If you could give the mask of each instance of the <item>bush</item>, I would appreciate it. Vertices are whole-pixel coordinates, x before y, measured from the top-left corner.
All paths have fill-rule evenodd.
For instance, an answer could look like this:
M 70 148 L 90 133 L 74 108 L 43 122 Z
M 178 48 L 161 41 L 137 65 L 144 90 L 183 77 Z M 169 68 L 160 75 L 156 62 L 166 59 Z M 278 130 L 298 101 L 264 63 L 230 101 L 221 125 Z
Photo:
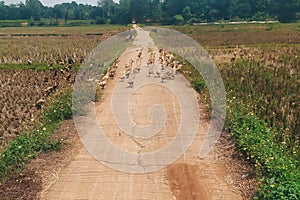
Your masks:
M 190 18 L 192 19 L 188 20 L 188 24 L 193 25 L 193 23 L 199 23 L 204 22 L 199 18 Z
M 59 26 L 59 22 L 57 20 L 55 21 L 50 21 L 49 25 L 52 26 Z
M 252 20 L 259 21 L 263 21 L 267 20 L 271 18 L 267 13 L 263 12 L 259 12 L 255 13 L 252 17 Z
M 105 24 L 106 22 L 107 21 L 103 18 L 100 18 L 100 17 L 96 19 L 96 24 Z
M 22 26 L 21 22 L 12 20 L 4 20 L 6 21 L 1 21 L 0 26 L 1 27 L 21 27 Z
M 72 116 L 72 94 L 70 91 L 66 91 L 68 92 L 61 93 L 45 111 L 44 113 L 44 117 L 45 118 L 41 119 L 47 123 L 52 123 L 52 122 L 56 123 L 61 121 L 64 120 L 70 119 Z
M 38 26 L 45 26 L 47 24 L 45 22 L 41 21 L 39 21 L 38 24 Z
M 204 81 L 204 80 L 193 79 L 191 82 L 193 88 L 199 93 L 203 92 L 202 91 L 206 86 L 205 82 Z
M 30 26 L 35 26 L 35 22 L 33 21 L 31 21 L 27 24 Z
M 173 16 L 173 23 L 176 25 L 182 25 L 184 23 L 184 19 L 182 15 L 177 15 Z
M 246 157 L 252 161 L 256 168 L 258 176 L 261 178 L 258 190 L 255 199 L 286 199 L 293 200 L 300 199 L 300 183 L 299 162 L 288 155 L 286 147 L 282 144 L 276 143 L 272 130 L 267 127 L 267 124 L 252 114 L 247 114 L 237 111 L 231 113 L 228 126 L 228 130 L 236 141 L 240 150 Z

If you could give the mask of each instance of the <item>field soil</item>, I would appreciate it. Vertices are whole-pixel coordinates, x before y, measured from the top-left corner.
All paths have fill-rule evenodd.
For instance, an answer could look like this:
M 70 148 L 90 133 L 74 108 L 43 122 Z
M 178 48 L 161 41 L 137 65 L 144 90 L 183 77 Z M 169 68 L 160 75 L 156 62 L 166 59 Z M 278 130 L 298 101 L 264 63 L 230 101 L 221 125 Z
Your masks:
M 46 161 L 50 158 L 41 161 L 44 170 L 36 170 L 42 183 L 42 190 L 35 196 L 41 199 L 157 199 L 242 199 L 248 198 L 251 188 L 250 168 L 239 161 L 239 156 L 234 153 L 234 145 L 230 143 L 227 135 L 223 135 L 220 141 L 209 155 L 203 159 L 199 159 L 197 155 L 209 124 L 206 112 L 200 104 L 199 110 L 200 118 L 198 133 L 191 146 L 185 154 L 173 164 L 152 173 L 136 174 L 122 172 L 109 168 L 94 158 L 86 149 L 80 141 L 79 137 L 74 134 L 74 123 L 69 123 L 72 134 L 66 136 L 67 149 L 53 154 L 53 162 Z M 109 81 L 107 86 L 103 91 L 100 102 L 95 103 L 97 118 L 103 131 L 112 143 L 121 148 L 136 153 L 153 151 L 162 147 L 167 144 L 177 131 L 181 122 L 177 123 L 181 113 L 179 104 L 169 91 L 157 85 L 151 85 L 141 88 L 132 94 L 129 104 L 129 113 L 137 124 L 149 124 L 149 118 L 145 113 L 153 103 L 163 104 L 168 117 L 165 128 L 160 132 L 159 137 L 144 139 L 135 139 L 122 132 L 115 122 L 111 106 L 113 90 L 120 81 L 116 78 Z M 139 30 L 133 49 L 149 45 L 155 50 L 155 45 L 151 46 L 152 41 L 146 31 Z M 120 58 L 119 67 L 117 71 L 117 77 L 123 73 L 125 64 L 132 58 L 137 58 L 138 51 L 128 50 Z M 143 48 L 143 57 L 142 64 L 146 64 L 150 53 L 147 48 Z M 169 81 L 181 81 L 185 80 L 182 75 L 177 75 L 182 77 Z M 187 81 L 181 84 L 190 85 Z M 146 72 L 142 70 L 139 76 Z M 64 156 L 57 156 L 62 152 Z M 62 132 L 68 133 L 68 129 Z

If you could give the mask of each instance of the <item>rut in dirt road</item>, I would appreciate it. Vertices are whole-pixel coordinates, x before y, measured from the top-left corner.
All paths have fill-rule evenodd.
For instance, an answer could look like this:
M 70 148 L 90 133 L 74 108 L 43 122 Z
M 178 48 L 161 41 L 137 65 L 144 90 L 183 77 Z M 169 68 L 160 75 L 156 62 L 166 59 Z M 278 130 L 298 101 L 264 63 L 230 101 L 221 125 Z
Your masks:
M 95 116 L 83 117 L 81 121 L 82 134 L 80 135 L 85 144 L 79 152 L 65 168 L 61 170 L 55 183 L 41 193 L 41 199 L 169 199 L 242 199 L 240 192 L 234 187 L 232 182 L 228 181 L 230 174 L 224 165 L 214 157 L 213 153 L 201 160 L 197 156 L 207 130 L 208 124 L 203 110 L 198 104 L 197 95 L 183 76 L 175 71 L 166 72 L 166 68 L 162 74 L 160 57 L 162 53 L 155 45 L 148 32 L 136 26 L 137 35 L 133 43 L 133 47 L 128 48 L 119 58 L 118 67 L 115 72 L 114 79 L 108 79 L 100 102 L 90 105 L 91 110 L 95 109 Z M 106 137 L 102 137 L 94 128 L 99 125 Z M 178 132 L 191 133 L 197 128 L 194 136 L 190 134 L 182 134 L 180 138 L 176 137 Z M 158 157 L 151 157 L 153 152 L 164 149 Z M 119 152 L 126 152 L 121 163 Z M 132 73 L 126 77 L 129 67 Z M 192 143 L 186 143 L 187 139 L 191 139 Z M 134 68 L 141 69 L 133 73 Z M 183 97 L 187 97 L 184 102 L 182 103 Z M 171 145 L 172 149 L 164 148 Z M 166 162 L 169 158 L 173 163 Z

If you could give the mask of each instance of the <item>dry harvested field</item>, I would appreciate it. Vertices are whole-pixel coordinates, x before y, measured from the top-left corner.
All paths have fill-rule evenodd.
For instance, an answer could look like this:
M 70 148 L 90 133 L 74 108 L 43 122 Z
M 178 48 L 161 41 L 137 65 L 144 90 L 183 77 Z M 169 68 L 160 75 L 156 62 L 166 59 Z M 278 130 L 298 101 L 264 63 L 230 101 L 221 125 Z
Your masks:
M 203 46 L 209 53 L 217 64 L 225 83 L 228 94 L 229 113 L 234 112 L 236 107 L 242 106 L 266 122 L 274 131 L 275 138 L 274 143 L 281 143 L 285 145 L 292 157 L 299 159 L 300 127 L 298 122 L 300 118 L 299 96 L 300 84 L 299 58 L 300 48 L 299 23 L 289 25 L 256 25 L 212 26 L 198 27 L 188 26 L 172 28 L 187 34 Z M 86 173 L 94 178 L 109 179 L 108 175 L 117 180 L 126 188 L 126 179 L 133 181 L 149 181 L 149 185 L 156 191 L 163 191 L 164 197 L 172 197 L 176 199 L 217 199 L 225 196 L 229 199 L 252 199 L 258 183 L 255 167 L 261 163 L 251 160 L 252 155 L 244 152 L 240 153 L 240 147 L 233 142 L 233 138 L 225 131 L 210 157 L 205 161 L 201 161 L 186 163 L 182 160 L 155 175 L 153 180 L 151 175 L 135 177 L 119 174 L 102 166 L 97 168 L 98 164 L 84 149 L 79 139 L 72 121 L 64 121 L 52 137 L 65 140 L 59 150 L 39 154 L 18 172 L 4 180 L 0 185 L 0 199 L 19 199 L 56 198 L 69 187 L 61 188 L 72 179 L 67 172 L 74 173 L 74 166 L 82 174 Z M 102 41 L 119 32 L 129 30 L 126 26 L 93 26 L 89 27 L 43 28 L 0 28 L 0 147 L 4 150 L 8 142 L 13 140 L 17 136 L 33 130 L 41 117 L 45 107 L 58 92 L 71 87 L 76 73 L 75 68 L 81 64 L 91 50 Z M 114 80 L 109 80 L 102 93 L 103 104 L 99 104 L 99 108 L 103 108 L 105 115 L 105 105 L 109 105 L 109 96 L 113 86 L 118 81 Z M 189 66 L 183 66 L 182 73 L 186 70 L 192 72 L 185 74 L 197 83 L 200 79 Z M 94 185 L 100 184 L 78 176 L 81 181 Z M 119 188 L 114 190 L 116 197 L 121 197 L 123 190 Z M 211 161 L 214 172 L 206 172 Z M 93 171 L 86 169 L 83 161 L 88 163 Z M 209 188 L 209 184 L 219 183 L 221 186 Z M 141 188 L 150 194 L 151 190 L 142 185 Z M 102 194 L 106 197 L 113 190 L 108 190 Z M 108 181 L 103 185 L 110 187 L 114 186 Z M 156 181 L 162 181 L 156 185 L 164 189 L 160 190 L 155 185 Z M 159 198 L 159 194 L 155 193 L 153 197 Z M 75 198 L 77 193 L 69 193 Z M 55 68 L 50 71 L 50 64 Z M 105 171 L 108 176 L 101 176 Z M 116 142 L 123 141 L 119 137 Z M 145 52 L 147 58 L 150 52 Z M 118 70 L 118 76 L 123 74 Z M 199 95 L 207 96 L 204 92 Z M 41 65 L 43 70 L 37 69 Z M 135 190 L 141 185 L 137 184 Z M 98 194 L 94 189 L 92 193 Z M 199 92 L 195 84 L 194 88 Z M 213 178 L 209 179 L 210 174 Z
M 215 25 L 207 26 L 195 26 L 171 27 L 174 29 L 189 35 L 207 49 L 214 47 L 224 46 L 230 48 L 240 45 L 252 46 L 252 47 L 264 45 L 266 46 L 270 45 L 281 44 L 287 45 L 288 44 L 294 45 L 295 44 L 299 44 L 300 38 L 299 30 L 300 32 L 299 24 L 289 24 L 285 25 L 279 24 L 263 25 L 255 24 L 253 25 L 223 25 L 213 26 Z
M 0 134 L 0 149 L 3 149 L 10 140 L 23 133 L 32 131 L 34 127 L 38 124 L 43 110 L 44 110 L 46 102 L 52 95 L 67 88 L 71 87 L 75 80 L 75 73 L 57 69 L 41 71 L 42 70 L 22 69 L 2 69 L 0 72 L 0 82 L 1 86 L 0 93 L 1 117 Z
M 46 28 L 4 28 L 0 30 L 0 79 L 1 87 L 0 100 L 1 110 L 0 149 L 4 148 L 8 141 L 25 132 L 32 131 L 34 127 L 39 121 L 47 100 L 55 93 L 71 87 L 75 79 L 75 69 L 71 70 L 72 66 L 77 66 L 81 64 L 89 52 L 98 44 L 106 38 L 127 28 L 121 27 L 105 27 L 101 28 L 95 27 L 79 27 Z
M 0 64 L 5 63 L 26 63 L 28 59 L 34 63 L 39 63 L 48 64 L 52 62 L 59 64 L 62 60 L 66 63 L 73 62 L 79 65 L 92 49 L 103 40 L 121 31 L 129 29 L 125 26 L 109 27 L 75 27 L 47 28 L 4 28 L 0 30 L 0 42 L 1 46 L 0 53 L 1 57 L 0 60 Z

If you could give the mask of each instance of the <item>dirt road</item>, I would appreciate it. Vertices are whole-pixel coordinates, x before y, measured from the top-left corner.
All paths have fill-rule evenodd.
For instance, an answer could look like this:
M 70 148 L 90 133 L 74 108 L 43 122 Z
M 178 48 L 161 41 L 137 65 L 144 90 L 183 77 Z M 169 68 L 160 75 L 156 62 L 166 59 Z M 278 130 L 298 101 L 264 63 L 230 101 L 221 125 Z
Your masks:
M 82 145 L 79 152 L 66 167 L 58 175 L 57 181 L 50 187 L 43 191 L 42 199 L 126 199 L 130 200 L 137 199 L 160 199 L 164 200 L 169 199 L 199 199 L 203 200 L 208 199 L 241 199 L 241 195 L 233 185 L 233 181 L 226 167 L 216 157 L 214 153 L 201 160 L 197 157 L 200 146 L 207 129 L 208 123 L 205 119 L 205 114 L 200 105 L 195 112 L 200 113 L 199 120 L 196 120 L 199 128 L 198 133 L 189 149 L 175 162 L 167 167 L 158 170 L 153 172 L 138 174 L 123 172 L 108 167 L 97 160 Z M 168 89 L 159 84 L 160 80 L 150 76 L 148 80 L 156 81 L 159 83 L 147 85 L 138 88 L 134 88 L 127 87 L 127 80 L 124 82 L 119 82 L 118 78 L 109 81 L 102 97 L 101 102 L 95 104 L 96 114 L 98 122 L 109 140 L 116 146 L 129 152 L 136 153 L 141 153 L 152 152 L 169 144 L 182 124 L 181 114 L 183 114 L 180 105 L 179 99 Z M 163 105 L 166 116 L 163 129 L 157 134 L 152 137 L 144 138 L 135 138 L 127 134 L 119 128 L 111 105 L 113 101 L 115 91 L 117 87 L 121 87 L 132 92 L 127 109 L 133 122 L 139 125 L 148 125 L 152 122 L 149 116 L 149 108 L 153 105 L 158 104 Z M 150 37 L 148 32 L 142 30 L 138 30 L 138 34 L 134 42 L 134 46 L 127 50 L 120 58 L 119 66 L 116 78 L 123 74 L 125 64 L 132 58 L 137 58 L 138 53 L 142 48 L 142 65 L 146 65 L 150 53 L 149 48 L 158 54 L 158 51 Z M 184 85 L 181 87 L 190 88 L 189 84 L 179 73 L 174 80 L 169 80 L 161 84 L 178 85 Z M 139 82 L 147 81 L 147 77 L 148 69 L 145 68 L 135 75 L 135 85 Z M 158 62 L 158 55 L 155 61 Z

